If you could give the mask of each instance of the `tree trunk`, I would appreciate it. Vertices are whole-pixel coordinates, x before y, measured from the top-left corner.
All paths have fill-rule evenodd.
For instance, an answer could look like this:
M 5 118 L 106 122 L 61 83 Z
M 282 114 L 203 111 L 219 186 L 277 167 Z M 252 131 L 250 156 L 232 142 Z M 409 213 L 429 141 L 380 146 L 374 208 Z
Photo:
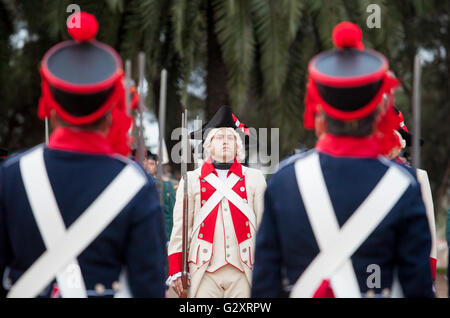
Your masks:
M 207 14 L 207 63 L 206 90 L 207 94 L 206 101 L 206 116 L 205 120 L 208 121 L 222 105 L 229 105 L 230 100 L 227 85 L 227 71 L 226 66 L 223 60 L 221 49 L 214 28 L 215 23 L 214 20 L 214 13 L 212 1 L 208 1 Z

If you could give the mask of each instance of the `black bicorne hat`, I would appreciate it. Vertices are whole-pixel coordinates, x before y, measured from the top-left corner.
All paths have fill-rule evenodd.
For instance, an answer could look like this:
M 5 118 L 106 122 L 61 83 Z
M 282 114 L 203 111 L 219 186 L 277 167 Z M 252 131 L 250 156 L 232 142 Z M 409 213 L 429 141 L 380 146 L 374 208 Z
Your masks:
M 241 123 L 237 117 L 233 114 L 231 108 L 225 105 L 220 108 L 208 122 L 203 125 L 201 129 L 190 133 L 190 138 L 204 141 L 206 139 L 207 135 L 211 129 L 218 128 L 234 128 L 239 135 L 243 136 L 245 145 L 245 149 L 249 148 L 250 139 L 256 139 L 256 137 L 251 134 L 250 130 L 245 124 Z

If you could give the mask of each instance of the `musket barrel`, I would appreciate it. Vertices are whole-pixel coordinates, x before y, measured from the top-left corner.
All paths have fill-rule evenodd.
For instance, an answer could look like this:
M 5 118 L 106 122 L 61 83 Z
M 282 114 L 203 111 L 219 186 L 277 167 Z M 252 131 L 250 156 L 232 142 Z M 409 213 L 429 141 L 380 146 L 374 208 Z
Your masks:
M 413 165 L 415 169 L 420 168 L 420 132 L 421 110 L 421 105 L 420 101 L 421 95 L 421 63 L 419 53 L 417 53 L 414 60 L 414 66 L 413 89 L 413 117 L 414 121 L 413 130 L 413 139 L 412 143 L 413 147 Z
M 181 163 L 182 177 L 184 181 L 183 194 L 183 217 L 182 240 L 182 283 L 184 291 L 181 297 L 183 298 L 187 297 L 187 290 L 188 286 L 187 281 L 188 255 L 188 193 L 187 165 L 187 149 L 188 151 L 187 142 L 187 114 L 186 110 L 182 115 L 182 125 L 181 148 Z
M 162 167 L 163 161 L 163 148 L 165 133 L 166 111 L 166 98 L 167 76 L 167 72 L 164 68 L 161 72 L 160 98 L 159 101 L 159 131 L 158 154 L 158 166 L 157 177 L 159 181 L 160 187 L 160 199 L 162 205 L 163 203 L 163 188 L 162 184 L 163 166 Z
M 137 149 L 138 161 L 143 164 L 144 155 L 144 151 L 143 130 L 143 119 L 144 97 L 144 92 L 145 70 L 145 53 L 140 52 L 138 58 L 139 86 L 138 92 L 139 94 L 139 101 L 138 112 L 139 116 L 138 145 Z

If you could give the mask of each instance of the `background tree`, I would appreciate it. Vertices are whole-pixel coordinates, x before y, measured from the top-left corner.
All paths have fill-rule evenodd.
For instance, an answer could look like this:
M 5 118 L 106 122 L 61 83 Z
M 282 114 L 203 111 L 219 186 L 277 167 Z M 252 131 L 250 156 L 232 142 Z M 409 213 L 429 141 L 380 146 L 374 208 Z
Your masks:
M 422 135 L 426 142 L 422 148 L 422 164 L 429 174 L 436 207 L 448 206 L 450 163 L 449 157 L 450 107 L 450 2 L 433 0 L 396 1 L 350 0 L 132 0 L 110 0 L 98 1 L 78 0 L 77 4 L 84 10 L 96 15 L 100 23 L 98 39 L 112 45 L 124 59 L 132 59 L 134 67 L 133 78 L 137 79 L 137 56 L 140 51 L 146 52 L 146 78 L 150 87 L 146 105 L 157 114 L 161 68 L 168 69 L 167 114 L 166 136 L 179 125 L 183 107 L 187 107 L 193 117 L 198 115 L 207 120 L 222 104 L 229 104 L 244 123 L 254 127 L 280 127 L 280 157 L 291 154 L 294 148 L 314 146 L 314 134 L 303 129 L 302 121 L 308 61 L 318 52 L 332 48 L 331 33 L 334 26 L 341 21 L 348 20 L 358 24 L 363 30 L 365 46 L 382 52 L 389 59 L 390 68 L 403 80 L 396 96 L 396 105 L 404 114 L 407 125 L 412 128 L 411 100 L 414 56 L 419 50 L 424 59 L 422 82 Z M 35 117 L 40 93 L 39 63 L 44 53 L 55 43 L 69 38 L 65 26 L 68 15 L 66 8 L 73 0 L 40 0 L 34 1 L 0 0 L 0 145 L 15 151 L 43 142 L 44 124 Z M 369 15 L 366 8 L 371 4 L 378 4 L 381 10 L 381 28 L 368 28 L 366 23 Z M 175 141 L 167 140 L 169 154 Z

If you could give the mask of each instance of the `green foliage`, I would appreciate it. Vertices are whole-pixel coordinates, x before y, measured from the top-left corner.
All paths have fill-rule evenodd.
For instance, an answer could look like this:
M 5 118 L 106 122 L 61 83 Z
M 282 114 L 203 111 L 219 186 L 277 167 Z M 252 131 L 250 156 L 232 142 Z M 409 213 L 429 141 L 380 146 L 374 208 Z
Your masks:
M 157 114 L 161 68 L 166 68 L 168 72 L 167 128 L 166 135 L 179 125 L 182 108 L 187 106 L 193 116 L 205 114 L 217 102 L 211 95 L 208 102 L 188 91 L 188 85 L 195 82 L 207 86 L 215 84 L 230 96 L 231 105 L 241 120 L 252 127 L 280 127 L 280 157 L 290 154 L 294 148 L 301 145 L 312 147 L 315 141 L 314 134 L 303 129 L 302 121 L 308 61 L 318 52 L 333 48 L 331 33 L 334 26 L 341 21 L 350 20 L 362 28 L 365 46 L 381 52 L 389 59 L 390 67 L 403 81 L 396 97 L 397 107 L 404 113 L 407 126 L 412 126 L 411 104 L 413 59 L 419 48 L 429 57 L 423 64 L 422 89 L 422 135 L 425 140 L 422 155 L 423 166 L 429 173 L 434 197 L 437 202 L 444 179 L 449 160 L 450 139 L 449 135 L 450 101 L 450 2 L 434 0 L 395 1 L 379 0 L 165 0 L 110 0 L 98 1 L 80 0 L 76 2 L 84 10 L 95 14 L 100 22 L 98 39 L 111 45 L 118 50 L 124 60 L 129 59 L 133 62 L 133 77 L 137 79 L 137 55 L 144 50 L 147 60 L 146 74 L 150 89 L 146 103 Z M 0 93 L 2 97 L 0 109 L 0 145 L 16 150 L 43 141 L 43 124 L 35 118 L 40 93 L 39 63 L 44 53 L 54 44 L 68 38 L 65 24 L 68 14 L 66 8 L 71 1 L 63 0 L 17 1 L 5 0 L 0 2 Z M 207 33 L 212 22 L 223 59 L 224 68 L 209 68 Z M 371 4 L 377 4 L 381 10 L 381 28 L 369 29 L 366 23 L 370 13 L 366 8 Z M 29 39 L 22 48 L 14 48 L 9 40 L 21 27 L 28 29 Z M 226 73 L 226 83 L 211 83 L 207 76 L 207 70 Z M 207 10 L 212 3 L 212 11 Z

